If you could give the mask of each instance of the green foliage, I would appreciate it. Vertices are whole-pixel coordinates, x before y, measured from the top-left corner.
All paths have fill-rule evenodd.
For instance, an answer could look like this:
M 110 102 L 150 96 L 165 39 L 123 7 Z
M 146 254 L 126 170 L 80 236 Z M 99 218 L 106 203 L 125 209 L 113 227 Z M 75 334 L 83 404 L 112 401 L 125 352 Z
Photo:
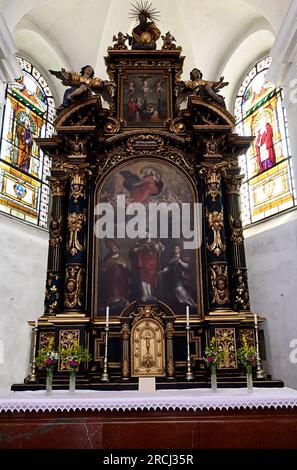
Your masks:
M 40 349 L 35 359 L 36 361 L 37 366 L 39 369 L 46 368 L 54 368 L 54 367 L 59 359 L 59 353 L 54 350 L 54 339 L 52 336 L 49 340 L 47 347 L 43 348 Z
M 74 341 L 72 347 L 65 349 L 60 349 L 59 353 L 60 353 L 61 360 L 67 365 L 69 369 L 76 369 L 79 367 L 80 363 L 86 361 L 90 361 L 92 358 L 87 349 L 86 349 L 79 345 L 77 341 Z
M 203 359 L 208 367 L 215 366 L 219 366 L 222 360 L 223 356 L 223 352 L 219 350 L 220 349 L 216 346 L 216 342 L 215 337 L 212 337 L 209 346 L 206 347 L 204 352 L 205 356 L 204 355 Z
M 248 346 L 247 340 L 245 336 L 242 336 L 242 346 L 237 351 L 237 358 L 240 364 L 246 367 L 251 367 L 255 365 L 257 356 L 256 353 L 256 348 L 252 346 Z

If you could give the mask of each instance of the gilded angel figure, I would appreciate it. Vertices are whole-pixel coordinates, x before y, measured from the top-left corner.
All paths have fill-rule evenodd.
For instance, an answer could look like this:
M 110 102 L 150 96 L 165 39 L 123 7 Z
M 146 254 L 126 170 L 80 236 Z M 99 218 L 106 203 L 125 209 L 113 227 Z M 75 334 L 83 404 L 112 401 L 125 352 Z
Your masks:
M 93 93 L 101 95 L 103 99 L 113 106 L 113 101 L 112 96 L 114 84 L 108 81 L 105 81 L 98 77 L 95 77 L 94 69 L 89 65 L 84 65 L 79 73 L 71 71 L 67 71 L 63 68 L 59 71 L 48 70 L 50 73 L 62 81 L 62 84 L 66 86 L 71 86 L 64 92 L 63 102 L 59 109 L 59 111 L 71 105 L 76 99 L 80 100 L 87 99 Z

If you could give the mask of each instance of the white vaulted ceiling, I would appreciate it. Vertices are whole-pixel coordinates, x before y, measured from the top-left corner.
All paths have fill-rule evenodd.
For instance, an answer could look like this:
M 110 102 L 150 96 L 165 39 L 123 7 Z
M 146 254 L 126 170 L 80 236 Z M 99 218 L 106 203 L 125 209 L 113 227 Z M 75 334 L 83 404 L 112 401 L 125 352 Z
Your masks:
M 227 103 L 231 104 L 238 82 L 251 63 L 269 51 L 285 14 L 290 4 L 289 0 L 153 0 L 154 6 L 159 10 L 161 15 L 159 26 L 162 32 L 171 31 L 183 49 L 183 53 L 186 57 L 184 72 L 184 77 L 188 76 L 190 70 L 195 66 L 201 68 L 206 79 L 216 79 L 223 73 L 230 82 L 229 90 L 226 91 Z M 112 44 L 112 36 L 120 31 L 131 32 L 132 24 L 129 18 L 130 0 L 28 0 L 21 2 L 17 0 L 0 0 L 0 9 L 14 37 L 19 51 L 43 70 L 65 68 L 79 70 L 81 66 L 88 63 L 95 67 L 96 74 L 105 79 L 106 75 L 103 57 L 108 46 Z M 63 90 L 55 79 L 49 80 L 61 99 Z

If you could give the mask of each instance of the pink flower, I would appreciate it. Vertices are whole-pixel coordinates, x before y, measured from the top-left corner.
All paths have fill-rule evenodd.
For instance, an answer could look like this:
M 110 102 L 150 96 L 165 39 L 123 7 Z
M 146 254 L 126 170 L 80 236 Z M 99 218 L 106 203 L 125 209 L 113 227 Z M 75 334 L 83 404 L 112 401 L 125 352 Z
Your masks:
M 216 361 L 215 360 L 214 357 L 208 357 L 208 363 L 212 363 Z
M 252 356 L 249 356 L 247 359 L 247 360 L 249 364 L 253 364 L 255 360 L 256 359 Z
M 54 364 L 54 360 L 50 358 L 47 358 L 45 361 L 45 365 L 48 366 L 52 366 Z
M 68 363 L 69 366 L 72 367 L 76 367 L 80 364 L 76 361 L 74 360 L 69 360 Z

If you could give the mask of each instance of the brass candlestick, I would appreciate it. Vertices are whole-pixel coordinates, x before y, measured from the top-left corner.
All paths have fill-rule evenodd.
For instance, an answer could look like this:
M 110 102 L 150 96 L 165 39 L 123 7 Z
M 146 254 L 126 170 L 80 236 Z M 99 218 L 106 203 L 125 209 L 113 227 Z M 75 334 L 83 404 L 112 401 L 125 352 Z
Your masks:
M 267 377 L 267 373 L 265 371 L 262 366 L 262 360 L 260 355 L 259 340 L 258 330 L 259 330 L 258 324 L 257 322 L 254 326 L 255 330 L 256 350 L 256 377 L 261 379 L 265 379 Z
M 28 376 L 27 376 L 25 381 L 28 382 L 35 382 L 37 381 L 36 368 L 36 357 L 37 339 L 37 335 L 38 327 L 36 326 L 32 328 L 31 339 L 31 350 L 30 367 L 31 371 Z
M 108 365 L 108 342 L 109 328 L 107 325 L 105 328 L 105 352 L 104 357 L 103 372 L 101 376 L 101 381 L 105 382 L 109 382 Z
M 189 381 L 194 379 L 194 376 L 191 369 L 191 365 L 190 346 L 190 326 L 188 325 L 186 326 L 187 338 L 187 367 L 186 380 Z

